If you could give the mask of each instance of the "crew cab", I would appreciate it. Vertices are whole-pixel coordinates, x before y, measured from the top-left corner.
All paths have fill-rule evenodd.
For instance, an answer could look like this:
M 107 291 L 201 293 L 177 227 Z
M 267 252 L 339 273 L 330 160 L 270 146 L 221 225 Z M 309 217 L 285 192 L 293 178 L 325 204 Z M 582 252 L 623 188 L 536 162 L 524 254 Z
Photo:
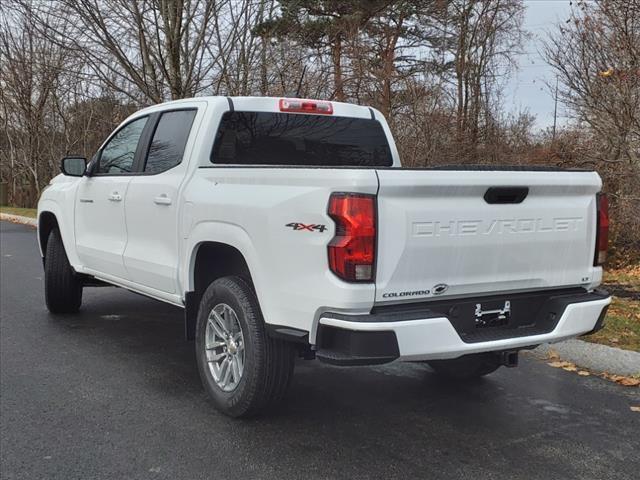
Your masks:
M 198 365 L 204 388 L 218 408 L 230 416 L 254 415 L 283 398 L 291 380 L 296 356 L 341 365 L 369 365 L 396 361 L 427 362 L 437 374 L 463 379 L 485 375 L 504 365 L 515 367 L 520 350 L 593 332 L 601 328 L 610 297 L 599 286 L 607 247 L 608 213 L 600 177 L 595 172 L 549 168 L 468 166 L 401 169 L 399 155 L 385 118 L 376 109 L 337 102 L 283 98 L 205 97 L 170 102 L 139 110 L 114 130 L 90 162 L 79 156 L 64 157 L 59 174 L 43 192 L 38 207 L 38 236 L 44 263 L 46 305 L 54 315 L 78 312 L 84 287 L 102 285 L 121 287 L 183 308 L 186 338 L 194 339 Z

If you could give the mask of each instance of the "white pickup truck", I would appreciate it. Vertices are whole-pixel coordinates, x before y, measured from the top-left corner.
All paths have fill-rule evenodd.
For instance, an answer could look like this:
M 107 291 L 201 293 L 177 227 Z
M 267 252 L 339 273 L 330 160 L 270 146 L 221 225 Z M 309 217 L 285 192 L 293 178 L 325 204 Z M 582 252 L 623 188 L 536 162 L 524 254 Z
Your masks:
M 291 380 L 296 355 L 340 365 L 378 364 L 396 360 L 428 362 L 436 373 L 462 379 L 485 375 L 503 365 L 515 367 L 519 350 L 599 330 L 611 297 L 599 289 L 607 244 L 608 214 L 599 176 L 594 172 L 522 167 L 471 167 L 403 169 L 387 123 L 378 111 L 362 106 L 314 100 L 243 97 L 209 97 L 169 102 L 131 114 L 107 139 L 89 164 L 81 157 L 64 157 L 61 172 L 44 191 L 38 206 L 38 236 L 44 263 L 46 305 L 55 314 L 76 312 L 81 306 L 83 286 L 116 285 L 184 308 L 186 337 L 194 338 L 202 384 L 218 408 L 233 417 L 255 414 L 282 398 Z

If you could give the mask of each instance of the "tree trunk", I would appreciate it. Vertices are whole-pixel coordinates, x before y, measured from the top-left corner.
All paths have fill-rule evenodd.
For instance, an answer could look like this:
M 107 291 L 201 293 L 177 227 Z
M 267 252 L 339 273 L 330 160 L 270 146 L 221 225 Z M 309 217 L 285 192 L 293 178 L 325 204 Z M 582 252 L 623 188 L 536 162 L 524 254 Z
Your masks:
M 343 77 L 341 60 L 342 56 L 342 39 L 339 35 L 334 41 L 332 45 L 332 51 L 331 51 L 334 70 L 334 93 L 333 98 L 338 101 L 343 102 L 346 98 L 343 85 Z

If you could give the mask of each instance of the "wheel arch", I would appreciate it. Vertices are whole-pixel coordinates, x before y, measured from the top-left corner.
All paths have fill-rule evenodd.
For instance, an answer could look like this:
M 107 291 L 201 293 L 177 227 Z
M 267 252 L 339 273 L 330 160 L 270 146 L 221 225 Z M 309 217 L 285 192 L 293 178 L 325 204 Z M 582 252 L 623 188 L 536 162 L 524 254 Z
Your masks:
M 195 329 L 198 309 L 201 297 L 208 286 L 217 279 L 227 276 L 238 276 L 244 279 L 259 297 L 255 286 L 256 280 L 250 265 L 250 260 L 240 247 L 224 240 L 203 240 L 196 243 L 190 250 L 185 286 L 186 290 L 184 299 L 185 307 L 185 335 L 187 339 L 193 339 L 195 335 Z
M 214 241 L 205 241 L 196 245 L 195 249 L 191 256 L 190 274 L 191 278 L 189 282 L 192 290 L 201 295 L 208 286 L 210 284 L 217 279 L 226 276 L 238 276 L 242 278 L 246 281 L 253 287 L 253 279 L 247 261 L 241 251 L 237 248 L 227 243 Z
M 41 199 L 38 208 L 38 218 L 37 233 L 38 245 L 43 260 L 46 254 L 46 246 L 48 238 L 54 228 L 59 229 L 62 240 L 69 262 L 76 271 L 81 271 L 82 267 L 80 260 L 77 255 L 76 248 L 76 241 L 74 227 L 74 220 L 73 209 L 65 209 L 60 206 L 59 203 L 50 199 Z
M 48 238 L 52 231 L 56 228 L 60 228 L 57 217 L 53 212 L 49 211 L 44 211 L 39 214 L 38 219 L 38 240 L 42 258 L 44 258 L 46 254 L 46 249 Z

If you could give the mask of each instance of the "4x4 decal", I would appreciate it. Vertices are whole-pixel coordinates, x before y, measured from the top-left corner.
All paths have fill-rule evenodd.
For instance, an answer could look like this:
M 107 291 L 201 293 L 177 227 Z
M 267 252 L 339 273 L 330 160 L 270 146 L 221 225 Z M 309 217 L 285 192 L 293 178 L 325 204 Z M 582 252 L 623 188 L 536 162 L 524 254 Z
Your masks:
M 290 227 L 295 231 L 303 231 L 305 230 L 313 232 L 315 231 L 319 232 L 323 232 L 327 229 L 326 225 L 322 224 L 306 224 L 298 222 L 292 222 L 285 225 L 286 227 Z

